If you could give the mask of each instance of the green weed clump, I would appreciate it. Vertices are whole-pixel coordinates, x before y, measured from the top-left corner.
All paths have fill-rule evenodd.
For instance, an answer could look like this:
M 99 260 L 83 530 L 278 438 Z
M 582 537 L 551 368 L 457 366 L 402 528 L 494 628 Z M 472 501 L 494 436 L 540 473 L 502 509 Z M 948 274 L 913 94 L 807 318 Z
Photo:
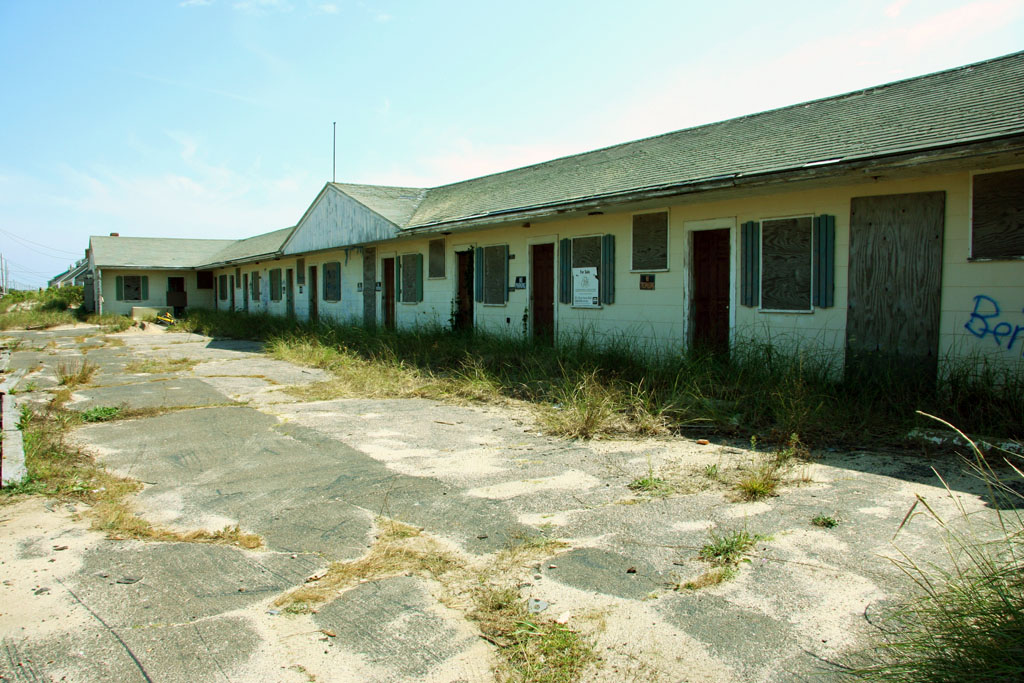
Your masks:
M 1017 479 L 1024 478 L 1019 458 L 1007 453 L 996 466 L 961 432 L 957 431 L 973 448 L 968 466 L 986 485 L 990 504 L 994 506 L 994 522 L 967 512 L 952 489 L 946 492 L 959 510 L 953 518 L 943 519 L 920 496 L 908 512 L 896 535 L 911 520 L 917 507 L 939 527 L 947 557 L 944 563 L 921 563 L 904 553 L 892 561 L 917 585 L 918 596 L 888 610 L 883 617 L 876 646 L 852 658 L 854 664 L 845 671 L 854 680 L 911 682 L 980 681 L 1024 681 L 1024 520 L 1021 510 L 1024 506 Z
M 113 406 L 96 406 L 82 412 L 81 417 L 84 422 L 104 422 L 115 418 L 121 413 L 121 408 Z
M 784 350 L 762 341 L 740 341 L 725 355 L 692 350 L 679 353 L 643 353 L 629 337 L 599 341 L 584 334 L 551 347 L 520 335 L 504 336 L 482 332 L 454 333 L 439 324 L 399 330 L 328 321 L 309 323 L 278 316 L 196 310 L 172 328 L 220 337 L 261 340 L 275 357 L 328 370 L 335 377 L 330 382 L 303 390 L 309 398 L 323 399 L 349 395 L 408 396 L 478 400 L 524 400 L 536 404 L 542 426 L 552 434 L 585 439 L 611 434 L 681 432 L 694 428 L 728 434 L 758 433 L 785 452 L 794 433 L 807 442 L 864 447 L 872 440 L 890 443 L 903 438 L 911 428 L 926 424 L 914 411 L 954 407 L 952 416 L 970 431 L 991 435 L 1024 438 L 1024 374 L 982 364 L 980 372 L 970 360 L 953 366 L 938 382 L 914 379 L 895 364 L 860 375 L 838 372 L 833 354 L 802 349 Z

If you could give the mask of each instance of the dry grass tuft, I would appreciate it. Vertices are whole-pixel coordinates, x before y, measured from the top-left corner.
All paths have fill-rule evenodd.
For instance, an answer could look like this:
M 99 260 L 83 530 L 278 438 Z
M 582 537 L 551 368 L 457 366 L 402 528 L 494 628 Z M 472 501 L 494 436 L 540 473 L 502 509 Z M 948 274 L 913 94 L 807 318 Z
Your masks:
M 339 591 L 352 587 L 365 580 L 374 580 L 411 573 L 435 579 L 465 567 L 465 563 L 433 538 L 422 535 L 419 529 L 380 516 L 377 520 L 378 533 L 374 544 L 366 555 L 356 560 L 332 563 L 324 575 L 297 589 L 283 595 L 273 602 L 275 606 L 294 611 L 301 604 L 303 611 L 308 611 L 336 596 Z
M 199 360 L 190 358 L 153 358 L 144 360 L 135 361 L 126 365 L 125 371 L 131 373 L 161 374 L 165 373 L 178 372 L 190 370 L 199 363 Z
M 98 366 L 83 358 L 81 359 L 74 359 L 62 360 L 58 362 L 56 370 L 57 375 L 60 385 L 71 388 L 88 383 L 91 379 L 93 374 L 98 370 Z

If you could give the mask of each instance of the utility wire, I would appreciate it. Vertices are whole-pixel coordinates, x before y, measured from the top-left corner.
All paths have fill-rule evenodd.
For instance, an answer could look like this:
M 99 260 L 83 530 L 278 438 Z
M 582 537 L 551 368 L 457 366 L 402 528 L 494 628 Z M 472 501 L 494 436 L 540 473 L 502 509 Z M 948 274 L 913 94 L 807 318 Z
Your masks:
M 10 232 L 1 228 L 0 227 L 0 232 L 20 242 L 31 244 L 53 251 L 73 256 L 77 256 L 79 252 L 72 252 L 65 250 L 55 248 L 48 245 L 32 241 Z

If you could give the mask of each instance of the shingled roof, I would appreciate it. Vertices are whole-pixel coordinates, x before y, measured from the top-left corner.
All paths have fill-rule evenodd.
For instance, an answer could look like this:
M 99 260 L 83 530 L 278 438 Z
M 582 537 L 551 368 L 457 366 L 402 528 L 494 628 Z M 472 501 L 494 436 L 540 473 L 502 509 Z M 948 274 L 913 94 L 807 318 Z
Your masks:
M 785 172 L 821 162 L 849 162 L 991 140 L 1024 134 L 1024 51 L 974 64 L 840 95 L 652 137 L 461 182 L 428 189 L 336 184 L 337 188 L 404 229 L 453 224 L 470 219 L 552 207 L 594 199 L 604 199 L 643 191 L 692 185 L 718 178 L 739 178 Z
M 217 265 L 273 256 L 279 252 L 284 242 L 295 228 L 290 227 L 231 242 L 201 265 Z
M 236 241 L 232 240 L 99 236 L 91 236 L 90 241 L 93 264 L 100 267 L 147 268 L 194 268 L 211 262 L 211 257 Z

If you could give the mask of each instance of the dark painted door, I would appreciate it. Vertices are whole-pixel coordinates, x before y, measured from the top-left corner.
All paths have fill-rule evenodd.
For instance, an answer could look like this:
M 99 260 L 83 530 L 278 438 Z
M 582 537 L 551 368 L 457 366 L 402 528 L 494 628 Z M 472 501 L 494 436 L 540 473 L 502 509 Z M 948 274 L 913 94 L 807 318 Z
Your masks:
M 848 303 L 846 335 L 847 372 L 863 372 L 865 379 L 898 371 L 902 379 L 933 379 L 937 367 L 945 200 L 945 192 L 920 193 L 853 198 L 851 202 Z
M 167 306 L 172 307 L 174 316 L 179 317 L 184 314 L 184 310 L 187 305 L 187 297 L 184 277 L 168 277 Z
M 534 339 L 552 345 L 554 341 L 554 243 L 531 245 L 531 313 Z
M 249 281 L 250 275 L 247 273 L 242 275 L 242 284 L 243 306 L 243 310 L 247 312 L 249 311 L 249 298 L 250 286 Z
M 694 347 L 727 352 L 729 343 L 730 287 L 730 229 L 693 231 L 693 321 L 692 338 Z
M 453 324 L 455 330 L 472 330 L 473 322 L 474 290 L 473 252 L 470 250 L 457 252 L 457 295 L 455 317 Z
M 312 322 L 318 322 L 318 275 L 316 266 L 310 266 L 308 278 L 309 306 L 309 320 Z
M 382 270 L 382 287 L 383 291 L 382 296 L 383 302 L 384 324 L 386 328 L 395 328 L 395 262 L 394 258 L 385 258 L 381 260 Z
M 289 268 L 290 269 L 286 269 L 286 314 L 290 317 L 294 317 L 295 313 L 294 282 L 294 270 Z

